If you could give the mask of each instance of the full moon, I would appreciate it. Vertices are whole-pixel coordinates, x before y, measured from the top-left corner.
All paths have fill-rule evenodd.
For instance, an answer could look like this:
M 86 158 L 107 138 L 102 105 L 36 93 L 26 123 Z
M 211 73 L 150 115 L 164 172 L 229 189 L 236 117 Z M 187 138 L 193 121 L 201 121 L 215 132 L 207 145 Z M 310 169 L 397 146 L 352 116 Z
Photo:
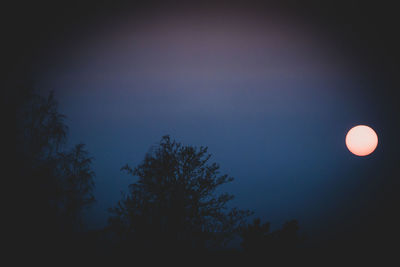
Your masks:
M 378 144 L 378 138 L 376 133 L 371 127 L 364 125 L 359 125 L 350 129 L 345 138 L 346 145 L 350 152 L 358 156 L 366 156 L 372 153 L 376 148 Z

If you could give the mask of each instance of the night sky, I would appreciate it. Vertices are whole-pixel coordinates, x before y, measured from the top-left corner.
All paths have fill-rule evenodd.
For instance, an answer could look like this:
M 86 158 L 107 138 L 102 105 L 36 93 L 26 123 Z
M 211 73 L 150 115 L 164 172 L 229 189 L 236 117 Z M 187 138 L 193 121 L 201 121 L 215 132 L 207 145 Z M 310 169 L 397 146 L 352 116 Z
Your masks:
M 134 166 L 141 162 L 146 152 L 166 134 L 185 144 L 208 146 L 214 161 L 220 164 L 222 171 L 234 177 L 234 181 L 221 189 L 236 195 L 232 204 L 255 211 L 254 215 L 272 223 L 272 228 L 278 228 L 286 220 L 297 219 L 302 232 L 315 239 L 328 237 L 351 230 L 361 221 L 391 216 L 387 210 L 398 208 L 398 139 L 399 122 L 395 91 L 398 85 L 397 72 L 396 28 L 391 7 L 350 1 L 346 4 L 307 5 L 209 4 L 147 4 L 78 4 L 71 2 L 62 7 L 45 3 L 23 11 L 16 23 L 22 30 L 21 41 L 30 41 L 30 48 L 15 48 L 17 66 L 13 81 L 21 72 L 35 82 L 35 87 L 45 94 L 54 89 L 60 112 L 66 115 L 69 128 L 68 146 L 81 142 L 85 143 L 94 160 L 96 204 L 87 212 L 86 220 L 88 228 L 97 229 L 105 226 L 109 215 L 107 209 L 114 206 L 133 179 L 119 171 L 126 162 Z M 365 157 L 357 157 L 348 151 L 344 142 L 347 131 L 357 124 L 367 124 L 377 131 L 379 143 L 375 153 Z M 36 24 L 28 26 L 28 18 L 37 18 Z

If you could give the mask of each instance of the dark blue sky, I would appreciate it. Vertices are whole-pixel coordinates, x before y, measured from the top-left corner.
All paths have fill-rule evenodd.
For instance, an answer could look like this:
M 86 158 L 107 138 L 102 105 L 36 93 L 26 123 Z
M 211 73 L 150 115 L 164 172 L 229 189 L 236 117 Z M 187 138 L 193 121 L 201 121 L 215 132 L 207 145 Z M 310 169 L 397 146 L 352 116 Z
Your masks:
M 369 175 L 378 171 L 376 167 L 382 150 L 379 105 L 371 92 L 374 88 L 369 76 L 361 71 L 353 57 L 336 45 L 331 36 L 304 23 L 284 16 L 253 17 L 238 13 L 231 13 L 223 15 L 210 13 L 203 17 L 196 13 L 151 16 L 133 21 L 129 16 L 97 24 L 85 29 L 65 46 L 53 52 L 41 67 L 39 86 L 45 91 L 54 90 L 59 101 L 60 111 L 66 115 L 69 128 L 69 145 L 83 141 L 95 159 L 94 163 L 97 204 L 89 211 L 88 226 L 95 228 L 105 226 L 108 216 L 107 209 L 114 206 L 133 179 L 120 172 L 121 166 L 128 163 L 134 166 L 140 163 L 148 149 L 167 133 L 184 144 L 208 146 L 214 160 L 221 165 L 221 170 L 234 177 L 235 181 L 222 189 L 235 194 L 234 205 L 254 210 L 255 215 L 272 222 L 273 229 L 288 219 L 298 219 L 303 230 L 337 220 L 363 204 L 358 195 L 366 194 L 377 181 Z M 374 128 L 380 138 L 378 148 L 372 155 L 362 158 L 352 155 L 345 147 L 344 139 L 348 130 L 356 124 L 367 124 Z

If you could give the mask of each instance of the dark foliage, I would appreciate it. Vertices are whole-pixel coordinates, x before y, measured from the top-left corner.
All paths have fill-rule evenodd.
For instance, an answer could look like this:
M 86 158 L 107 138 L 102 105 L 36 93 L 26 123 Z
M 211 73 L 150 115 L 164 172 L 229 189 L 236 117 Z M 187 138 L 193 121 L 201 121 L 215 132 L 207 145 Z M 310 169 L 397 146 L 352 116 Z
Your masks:
M 18 200 L 20 205 L 18 211 L 21 233 L 27 245 L 30 244 L 32 249 L 46 248 L 59 249 L 61 244 L 67 245 L 75 238 L 75 234 L 82 230 L 82 210 L 95 201 L 92 193 L 94 186 L 94 173 L 91 168 L 92 161 L 82 143 L 77 145 L 69 151 L 64 149 L 67 136 L 67 127 L 65 123 L 65 116 L 58 112 L 57 105 L 52 92 L 47 98 L 42 97 L 31 90 L 26 90 L 20 95 L 17 107 L 16 148 L 18 164 L 18 181 L 20 185 L 20 196 Z
M 185 146 L 173 140 L 168 136 L 164 136 L 158 147 L 153 148 L 145 157 L 144 161 L 134 169 L 127 165 L 121 169 L 139 179 L 131 185 L 129 194 L 123 196 L 116 207 L 111 210 L 113 215 L 110 219 L 111 226 L 117 233 L 122 240 L 140 247 L 145 248 L 175 249 L 177 247 L 189 249 L 203 249 L 207 247 L 217 247 L 229 241 L 251 212 L 234 208 L 228 208 L 227 203 L 234 197 L 227 193 L 219 193 L 217 189 L 223 184 L 233 181 L 232 177 L 220 174 L 218 164 L 209 162 L 211 155 L 207 153 L 207 147 Z
M 82 209 L 93 203 L 95 199 L 92 193 L 94 186 L 94 180 L 93 182 L 94 173 L 91 168 L 92 158 L 88 157 L 88 153 L 85 149 L 83 144 L 77 144 L 71 151 L 59 153 L 58 160 L 59 181 L 62 192 L 60 195 L 62 196 L 58 204 L 64 215 L 72 220 L 72 224 L 77 227 L 80 227 L 82 223 L 81 218 Z
M 257 254 L 262 255 L 262 254 L 274 252 L 275 253 L 284 251 L 287 252 L 291 251 L 292 252 L 299 248 L 299 246 L 303 240 L 298 234 L 299 227 L 297 220 L 292 220 L 285 223 L 281 229 L 274 231 L 270 232 L 270 223 L 268 222 L 261 224 L 261 220 L 258 218 L 254 219 L 253 223 L 241 228 L 242 243 L 241 244 L 245 252 L 251 254 Z
M 258 218 L 251 224 L 245 223 L 251 211 L 228 207 L 229 201 L 233 199 L 233 195 L 221 191 L 221 186 L 234 180 L 231 176 L 220 173 L 218 164 L 209 161 L 211 157 L 206 147 L 185 146 L 167 136 L 162 137 L 161 142 L 147 153 L 142 163 L 134 168 L 127 165 L 121 169 L 138 180 L 130 185 L 128 194 L 124 194 L 112 212 L 109 227 L 95 231 L 85 231 L 82 220 L 84 209 L 93 203 L 94 173 L 91 166 L 92 160 L 82 143 L 69 150 L 65 149 L 68 128 L 65 123 L 65 116 L 59 113 L 53 92 L 45 99 L 29 90 L 20 97 L 17 109 L 17 144 L 16 151 L 19 164 L 18 172 L 21 185 L 20 226 L 25 245 L 36 254 L 44 249 L 55 256 L 90 257 L 117 259 L 127 259 L 134 249 L 136 257 L 147 254 L 141 252 L 161 253 L 171 256 L 184 253 L 188 256 L 201 253 L 203 259 L 228 257 L 232 260 L 246 259 L 248 255 L 258 256 L 285 251 L 286 253 L 295 251 L 302 240 L 297 234 L 298 226 L 297 221 L 291 221 L 285 224 L 282 229 L 270 232 L 269 223 L 262 224 Z M 242 238 L 243 252 L 225 247 L 234 237 Z

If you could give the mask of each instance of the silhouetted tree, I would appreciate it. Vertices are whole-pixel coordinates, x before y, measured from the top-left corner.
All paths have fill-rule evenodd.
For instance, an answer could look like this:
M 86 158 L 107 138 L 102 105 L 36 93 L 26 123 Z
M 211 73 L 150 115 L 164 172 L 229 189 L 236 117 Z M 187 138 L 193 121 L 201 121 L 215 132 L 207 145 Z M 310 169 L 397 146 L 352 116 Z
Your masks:
M 218 164 L 209 162 L 211 155 L 207 153 L 207 147 L 201 147 L 185 146 L 173 140 L 168 136 L 163 136 L 158 146 L 148 152 L 143 162 L 133 169 L 128 164 L 121 169 L 139 179 L 129 186 L 129 193 L 123 196 L 116 207 L 110 210 L 113 215 L 110 219 L 111 226 L 119 233 L 121 238 L 142 248 L 153 248 L 158 247 L 163 249 L 180 247 L 201 249 L 207 246 L 218 246 L 226 243 L 238 229 L 251 212 L 234 208 L 228 208 L 227 203 L 234 197 L 226 193 L 217 193 L 217 187 L 234 180 L 231 176 L 220 174 Z
M 291 220 L 289 221 L 284 223 L 281 229 L 277 230 L 272 233 L 274 238 L 276 242 L 276 247 L 280 250 L 286 251 L 290 250 L 294 250 L 299 247 L 298 246 L 304 239 L 303 237 L 299 236 L 298 232 L 299 228 L 298 221 L 296 220 Z
M 93 182 L 94 173 L 91 168 L 92 158 L 88 157 L 88 153 L 84 148 L 84 144 L 77 144 L 71 151 L 59 153 L 58 157 L 59 165 L 59 175 L 62 193 L 61 194 L 62 198 L 59 204 L 63 214 L 71 220 L 72 226 L 76 228 L 81 226 L 82 223 L 81 218 L 81 213 L 83 208 L 87 207 L 95 201 L 94 196 L 92 192 L 94 187 L 94 180 Z
M 31 233 L 40 232 L 43 237 L 47 234 L 65 232 L 79 227 L 81 210 L 94 201 L 92 193 L 94 185 L 93 178 L 94 174 L 91 168 L 91 160 L 81 143 L 70 151 L 64 151 L 63 147 L 66 142 L 68 128 L 65 123 L 65 116 L 59 113 L 57 103 L 52 92 L 45 98 L 28 89 L 19 95 L 17 108 L 16 149 L 19 167 L 18 171 L 23 199 L 23 210 L 27 224 L 26 225 Z
M 68 127 L 64 124 L 65 116 L 59 113 L 57 109 L 58 105 L 54 98 L 53 92 L 46 98 L 32 92 L 32 90 L 27 90 L 21 97 L 17 110 L 17 152 L 27 165 L 24 170 L 37 167 L 55 157 L 60 150 L 62 145 L 65 144 Z
M 241 228 L 241 232 L 242 242 L 241 244 L 243 249 L 246 253 L 258 255 L 264 255 L 268 253 L 274 253 L 278 252 L 285 253 L 292 251 L 296 249 L 303 239 L 298 234 L 299 227 L 297 220 L 292 220 L 284 224 L 282 228 L 275 231 L 270 232 L 270 223 L 268 222 L 261 224 L 261 220 L 259 218 L 255 218 L 252 224 L 249 224 Z
M 257 218 L 253 220 L 253 224 L 249 224 L 241 228 L 241 232 L 242 242 L 241 244 L 245 252 L 254 252 L 259 253 L 266 249 L 272 245 L 271 238 L 270 227 L 270 223 L 268 222 L 261 224 L 261 219 Z

